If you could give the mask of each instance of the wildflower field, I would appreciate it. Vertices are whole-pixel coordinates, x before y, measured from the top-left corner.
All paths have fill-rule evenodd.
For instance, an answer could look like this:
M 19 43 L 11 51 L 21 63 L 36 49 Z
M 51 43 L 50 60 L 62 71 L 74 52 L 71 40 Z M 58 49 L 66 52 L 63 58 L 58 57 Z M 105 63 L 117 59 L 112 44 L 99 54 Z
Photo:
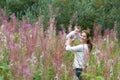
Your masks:
M 10 15 L 10 20 L 8 20 L 4 12 L 3 10 L 0 22 L 1 23 L 0 28 L 0 80 L 76 80 L 76 76 L 75 75 L 72 67 L 73 61 L 74 56 L 72 52 L 65 51 L 66 31 L 67 30 L 63 29 L 58 31 L 56 31 L 57 24 L 54 16 L 51 16 L 49 20 L 49 24 L 46 30 L 44 30 L 44 26 L 42 17 L 39 17 L 37 21 L 33 23 L 30 23 L 30 21 L 25 19 L 24 18 L 20 21 L 17 20 L 14 14 Z M 89 66 L 85 69 L 82 75 L 84 79 L 85 80 L 120 80 L 120 45 L 118 39 L 117 24 L 117 20 L 114 24 L 114 28 L 112 29 L 107 29 L 103 32 L 101 32 L 101 25 L 94 25 L 93 32 L 93 36 L 91 36 L 91 40 L 93 44 L 93 48 L 91 54 L 90 62 Z

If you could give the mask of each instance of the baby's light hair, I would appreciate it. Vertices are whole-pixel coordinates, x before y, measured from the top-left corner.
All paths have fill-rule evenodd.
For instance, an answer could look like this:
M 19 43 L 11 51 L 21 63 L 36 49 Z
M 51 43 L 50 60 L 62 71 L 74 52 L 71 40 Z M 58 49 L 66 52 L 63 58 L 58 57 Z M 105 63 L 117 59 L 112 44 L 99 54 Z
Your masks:
M 80 26 L 75 26 L 75 28 L 80 29 Z

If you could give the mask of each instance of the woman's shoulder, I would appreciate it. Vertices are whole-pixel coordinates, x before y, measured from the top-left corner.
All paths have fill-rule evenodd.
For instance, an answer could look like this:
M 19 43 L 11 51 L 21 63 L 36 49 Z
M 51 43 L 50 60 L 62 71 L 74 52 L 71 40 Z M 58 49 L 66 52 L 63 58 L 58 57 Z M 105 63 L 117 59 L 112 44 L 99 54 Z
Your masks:
M 84 44 L 84 48 L 88 51 L 89 50 L 88 45 L 89 44 Z

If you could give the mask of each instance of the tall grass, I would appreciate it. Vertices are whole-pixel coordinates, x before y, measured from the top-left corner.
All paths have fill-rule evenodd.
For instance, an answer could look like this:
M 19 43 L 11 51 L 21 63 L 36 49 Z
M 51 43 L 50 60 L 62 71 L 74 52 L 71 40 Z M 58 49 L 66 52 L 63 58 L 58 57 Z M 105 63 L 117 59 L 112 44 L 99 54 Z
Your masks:
M 104 34 L 102 36 L 101 29 L 101 25 L 95 25 L 94 30 L 93 44 L 94 46 L 93 50 L 92 54 L 93 53 L 90 61 L 90 65 L 88 71 L 87 69 L 87 74 L 85 73 L 86 76 L 88 76 L 88 78 L 91 78 L 95 80 L 120 80 L 118 79 L 120 70 L 119 69 L 119 65 L 120 67 L 119 62 L 120 64 L 119 59 L 120 58 L 119 49 L 120 47 L 119 46 L 117 36 L 117 28 L 116 23 L 118 22 L 115 22 L 114 29 L 108 30 L 110 29 L 106 29 Z
M 65 49 L 65 40 L 66 35 L 65 30 L 62 30 L 56 33 L 57 21 L 55 20 L 55 16 L 51 15 L 49 20 L 49 24 L 46 30 L 43 29 L 44 26 L 43 21 L 44 21 L 42 17 L 38 17 L 40 18 L 36 22 L 31 24 L 29 21 L 23 18 L 21 22 L 17 20 L 14 14 L 11 15 L 11 18 L 9 22 L 6 17 L 4 11 L 1 10 L 2 14 L 1 19 L 0 17 L 1 21 L 2 24 L 0 28 L 0 58 L 0 79 L 3 80 L 76 80 L 73 69 L 72 68 L 72 64 L 74 56 L 71 52 L 66 52 Z M 117 26 L 115 25 L 114 29 L 110 30 L 108 29 L 106 30 L 104 35 L 101 34 L 101 26 L 99 25 L 95 25 L 94 30 L 94 34 L 93 41 L 94 47 L 91 54 L 90 64 L 83 73 L 84 80 L 119 80 L 120 78 L 120 61 L 119 63 L 120 57 L 119 53 L 120 54 L 119 50 L 120 48 L 118 43 L 117 34 Z

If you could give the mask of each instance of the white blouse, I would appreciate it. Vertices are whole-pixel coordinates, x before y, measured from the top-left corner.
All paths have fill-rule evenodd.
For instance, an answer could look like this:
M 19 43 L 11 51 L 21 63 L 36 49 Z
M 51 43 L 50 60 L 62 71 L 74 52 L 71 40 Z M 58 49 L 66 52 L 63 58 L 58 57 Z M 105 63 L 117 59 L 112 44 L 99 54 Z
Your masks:
M 76 68 L 84 68 L 85 62 L 85 54 L 88 53 L 88 45 L 86 44 L 81 44 L 77 46 L 73 46 L 67 45 L 66 48 L 67 51 L 73 51 L 74 53 L 74 61 L 73 66 L 74 70 Z

